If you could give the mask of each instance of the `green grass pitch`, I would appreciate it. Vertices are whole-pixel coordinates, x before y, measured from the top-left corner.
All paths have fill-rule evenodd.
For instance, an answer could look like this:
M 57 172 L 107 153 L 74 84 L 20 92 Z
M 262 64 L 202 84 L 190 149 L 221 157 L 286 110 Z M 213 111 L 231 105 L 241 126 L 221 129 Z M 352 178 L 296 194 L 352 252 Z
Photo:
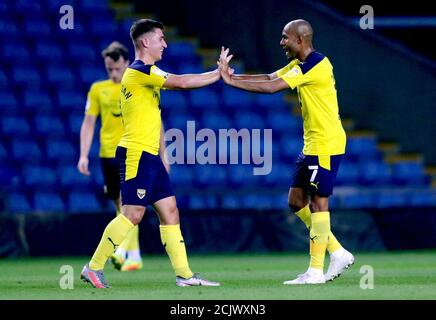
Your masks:
M 144 269 L 133 272 L 118 272 L 108 263 L 105 270 L 106 277 L 113 288 L 106 290 L 97 290 L 79 280 L 80 269 L 89 257 L 71 257 L 6 259 L 0 260 L 0 300 L 11 299 L 65 299 L 106 300 L 110 299 L 175 300 L 294 300 L 321 299 L 436 299 L 436 252 L 431 251 L 387 253 L 355 253 L 356 260 L 354 265 L 335 281 L 322 285 L 284 286 L 281 282 L 288 280 L 305 271 L 308 261 L 308 255 L 296 254 L 269 254 L 251 255 L 245 254 L 223 255 L 191 255 L 190 264 L 194 272 L 201 272 L 205 277 L 222 282 L 222 287 L 194 287 L 180 288 L 175 286 L 175 279 L 166 256 L 144 256 Z M 71 265 L 74 271 L 74 289 L 70 290 L 60 289 L 61 276 L 60 269 L 62 265 Z M 363 265 L 370 265 L 374 271 L 374 289 L 364 289 L 360 287 L 360 282 L 369 283 L 365 280 L 370 274 L 360 272 Z

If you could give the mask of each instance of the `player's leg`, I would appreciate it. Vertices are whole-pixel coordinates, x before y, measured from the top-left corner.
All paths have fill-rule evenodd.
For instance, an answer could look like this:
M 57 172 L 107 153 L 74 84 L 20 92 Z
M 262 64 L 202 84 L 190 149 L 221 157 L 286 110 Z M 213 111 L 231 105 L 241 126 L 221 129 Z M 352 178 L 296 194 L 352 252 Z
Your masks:
M 311 175 L 309 169 L 304 164 L 304 156 L 300 155 L 298 161 L 297 159 L 296 167 L 294 171 L 293 180 L 288 195 L 288 204 L 293 213 L 297 215 L 303 222 L 306 226 L 308 230 L 310 230 L 311 224 L 311 210 L 309 204 L 308 190 L 310 187 L 310 179 Z M 330 254 L 338 250 L 342 247 L 336 238 L 333 233 L 330 233 L 328 241 L 327 250 Z
M 176 285 L 183 287 L 188 286 L 218 286 L 221 284 L 203 278 L 198 274 L 194 274 L 191 270 L 189 266 L 185 244 L 181 231 L 180 226 L 179 212 L 176 204 L 176 200 L 175 196 L 170 196 L 159 200 L 154 203 L 153 206 L 156 211 L 160 221 L 160 231 L 162 244 L 164 247 L 169 257 L 176 276 Z
M 89 263 L 82 270 L 81 278 L 97 288 L 105 288 L 109 287 L 105 279 L 104 278 L 103 271 L 105 263 L 114 252 L 122 241 L 125 239 L 128 233 L 135 225 L 139 223 L 144 213 L 145 207 L 125 206 L 123 208 L 123 214 L 120 214 L 111 221 L 104 230 L 101 240 Z

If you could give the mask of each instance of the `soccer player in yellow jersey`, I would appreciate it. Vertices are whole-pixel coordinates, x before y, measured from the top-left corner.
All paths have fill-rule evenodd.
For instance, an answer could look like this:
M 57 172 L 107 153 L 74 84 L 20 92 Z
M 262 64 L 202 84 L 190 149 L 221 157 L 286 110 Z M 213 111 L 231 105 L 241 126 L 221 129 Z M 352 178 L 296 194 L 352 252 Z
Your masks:
M 82 270 L 81 278 L 97 288 L 105 288 L 109 287 L 104 277 L 103 268 L 106 260 L 126 237 L 130 230 L 140 223 L 145 213 L 146 205 L 152 205 L 156 211 L 160 221 L 160 229 L 161 241 L 169 257 L 176 276 L 176 286 L 220 286 L 218 282 L 209 281 L 192 272 L 189 266 L 183 237 L 180 228 L 179 213 L 167 173 L 158 154 L 160 149 L 161 127 L 160 88 L 181 89 L 198 88 L 214 83 L 220 79 L 219 70 L 198 74 L 174 75 L 159 69 L 154 63 L 161 60 L 164 51 L 167 46 L 163 32 L 164 27 L 160 22 L 148 19 L 141 19 L 133 23 L 130 33 L 135 49 L 135 61 L 126 69 L 121 82 L 121 114 L 124 125 L 124 131 L 116 151 L 116 157 L 120 161 L 122 213 L 109 223 L 91 260 Z
M 283 68 L 270 74 L 250 75 L 233 75 L 228 70 L 228 50 L 222 50 L 219 63 L 222 78 L 229 85 L 248 91 L 262 93 L 272 93 L 289 88 L 293 89 L 297 88 L 302 112 L 304 135 L 304 147 L 297 160 L 288 200 L 290 207 L 294 212 L 305 224 L 310 231 L 310 265 L 307 271 L 293 280 L 285 281 L 284 284 L 316 284 L 335 279 L 355 261 L 353 255 L 342 247 L 331 231 L 328 201 L 333 189 L 334 182 L 342 155 L 345 153 L 346 137 L 339 115 L 333 68 L 328 58 L 314 50 L 312 43 L 313 30 L 310 24 L 304 20 L 295 20 L 290 22 L 284 27 L 280 44 L 283 48 L 290 63 Z M 330 254 L 330 264 L 327 272 L 324 276 L 324 261 L 326 249 Z
M 91 147 L 97 118 L 101 116 L 100 143 L 100 151 L 99 153 L 104 180 L 104 191 L 107 198 L 113 201 L 118 215 L 121 211 L 120 188 L 120 178 L 118 170 L 118 163 L 115 157 L 116 148 L 121 138 L 123 131 L 123 127 L 119 105 L 120 92 L 121 86 L 121 79 L 129 63 L 128 51 L 126 47 L 120 43 L 115 41 L 110 44 L 102 53 L 106 70 L 108 74 L 109 79 L 93 83 L 88 94 L 85 113 L 81 128 L 80 137 L 80 158 L 77 165 L 79 172 L 85 175 L 90 175 L 88 155 Z M 124 271 L 138 270 L 142 268 L 142 260 L 140 254 L 138 234 L 138 227 L 135 227 L 121 244 L 111 258 L 116 269 Z

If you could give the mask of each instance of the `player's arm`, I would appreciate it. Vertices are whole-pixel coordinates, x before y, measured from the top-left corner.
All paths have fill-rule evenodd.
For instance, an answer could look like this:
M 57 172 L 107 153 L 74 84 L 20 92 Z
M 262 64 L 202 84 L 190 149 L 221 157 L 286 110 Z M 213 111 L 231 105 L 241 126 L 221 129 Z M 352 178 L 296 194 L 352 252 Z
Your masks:
M 280 78 L 277 78 L 273 80 L 264 80 L 260 81 L 252 80 L 236 80 L 232 77 L 225 71 L 222 72 L 222 77 L 225 83 L 236 88 L 237 88 L 251 92 L 262 93 L 274 93 L 289 88 L 289 85 L 285 81 Z
M 258 74 L 254 75 L 242 74 L 235 74 L 231 76 L 232 79 L 237 80 L 241 80 L 260 81 L 273 80 L 277 78 L 278 78 L 276 72 L 272 72 L 274 73 L 266 74 Z
M 90 175 L 89 166 L 89 153 L 92 143 L 95 127 L 97 117 L 93 115 L 86 114 L 83 120 L 80 132 L 80 157 L 77 166 L 79 172 L 85 175 Z
M 213 83 L 220 79 L 220 73 L 218 69 L 212 71 L 199 74 L 187 74 L 181 75 L 169 74 L 163 86 L 164 88 L 173 89 L 190 89 L 203 87 Z
M 169 172 L 170 174 L 170 165 L 166 160 L 165 155 L 165 151 L 166 145 L 164 136 L 165 134 L 165 130 L 164 125 L 162 122 L 161 129 L 160 140 L 160 144 L 159 151 L 160 157 L 165 168 L 168 174 Z

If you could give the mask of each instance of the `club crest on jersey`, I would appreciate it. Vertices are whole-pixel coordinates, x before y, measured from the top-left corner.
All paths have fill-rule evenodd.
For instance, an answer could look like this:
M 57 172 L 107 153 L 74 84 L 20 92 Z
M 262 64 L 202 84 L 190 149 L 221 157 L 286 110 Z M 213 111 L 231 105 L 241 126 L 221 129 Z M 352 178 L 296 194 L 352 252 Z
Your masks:
M 137 195 L 139 199 L 143 199 L 144 198 L 146 194 L 146 190 L 144 189 L 137 189 Z

